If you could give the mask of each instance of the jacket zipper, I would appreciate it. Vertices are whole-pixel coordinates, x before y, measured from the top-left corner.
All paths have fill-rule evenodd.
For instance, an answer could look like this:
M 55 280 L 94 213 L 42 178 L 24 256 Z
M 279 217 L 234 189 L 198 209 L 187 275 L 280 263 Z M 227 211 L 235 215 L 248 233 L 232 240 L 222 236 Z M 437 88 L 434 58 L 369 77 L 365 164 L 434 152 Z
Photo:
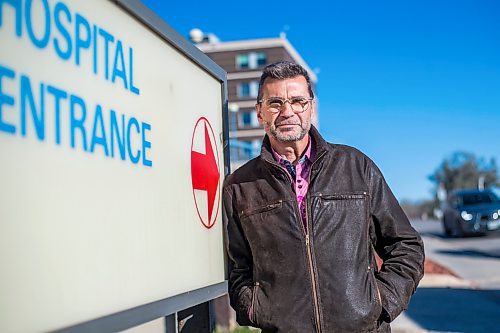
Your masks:
M 251 309 L 251 314 L 250 319 L 252 323 L 256 324 L 255 318 L 256 320 L 255 312 L 255 308 L 256 298 L 257 288 L 258 288 L 260 284 L 259 282 L 255 282 L 253 288 L 252 292 Z
M 321 332 L 321 324 L 320 322 L 318 298 L 316 286 L 317 285 L 314 270 L 311 249 L 309 235 L 307 232 L 306 237 L 306 245 L 309 264 L 309 267 L 311 278 L 313 297 L 314 306 L 315 310 L 315 316 L 317 331 L 319 333 Z
M 321 333 L 321 324 L 319 308 L 319 300 L 317 290 L 317 283 L 315 275 L 312 256 L 312 252 L 309 233 L 310 227 L 308 223 L 308 204 L 307 200 L 308 196 L 306 195 L 305 201 L 306 207 L 306 219 L 307 231 L 305 228 L 301 216 L 300 212 L 300 208 L 297 200 L 295 200 L 299 216 L 298 220 L 303 231 L 305 237 L 307 257 L 308 257 L 309 271 L 311 278 L 313 301 L 314 312 L 315 316 L 316 330 L 317 333 Z M 311 174 L 313 170 L 313 166 L 317 160 L 325 154 L 325 151 L 320 155 L 316 156 L 315 161 L 311 164 L 309 173 L 308 178 L 308 184 L 310 184 Z M 293 185 L 293 181 L 286 171 L 285 171 L 278 165 L 274 163 L 268 162 L 272 165 L 277 168 L 282 172 L 286 174 L 292 185 Z
M 367 195 L 366 191 L 361 193 L 347 194 L 339 194 L 325 195 L 320 193 L 319 196 L 325 200 L 341 200 L 360 199 L 365 199 L 365 198 Z
M 317 333 L 321 333 L 321 326 L 320 311 L 316 277 L 314 270 L 313 260 L 312 255 L 312 247 L 310 242 L 310 238 L 309 234 L 312 227 L 312 225 L 309 225 L 308 210 L 308 199 L 309 195 L 306 195 L 305 204 L 306 214 L 305 214 L 307 230 L 305 228 L 300 218 L 300 223 L 304 231 L 305 235 L 307 255 L 308 255 L 309 268 L 311 279 L 313 298 L 315 314 L 316 328 Z M 326 153 L 317 156 L 311 165 L 308 176 L 308 184 L 311 185 L 311 175 L 313 171 L 313 167 L 316 161 Z M 300 209 L 297 201 L 297 206 L 299 209 L 299 216 L 300 214 Z

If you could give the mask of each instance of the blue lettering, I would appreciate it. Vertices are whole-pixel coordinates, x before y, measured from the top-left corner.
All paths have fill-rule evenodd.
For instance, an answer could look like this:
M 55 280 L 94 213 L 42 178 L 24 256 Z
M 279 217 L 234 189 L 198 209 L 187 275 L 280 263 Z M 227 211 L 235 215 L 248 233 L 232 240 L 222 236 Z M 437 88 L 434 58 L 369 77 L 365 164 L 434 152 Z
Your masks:
M 65 91 L 61 90 L 49 85 L 48 87 L 47 85 L 47 92 L 53 95 L 54 96 L 55 106 L 55 120 L 56 140 L 56 144 L 60 145 L 60 101 L 61 99 L 65 99 L 67 98 L 67 94 Z
M 12 134 L 16 132 L 15 126 L 7 123 L 2 120 L 3 110 L 3 104 L 11 106 L 15 105 L 14 104 L 14 99 L 12 96 L 4 94 L 3 91 L 2 78 L 5 77 L 12 79 L 16 78 L 15 77 L 15 72 L 7 68 L 0 65 L 0 131 L 6 132 Z
M 31 132 L 35 132 L 38 140 L 44 141 L 46 137 L 45 116 L 46 98 L 45 94 L 49 94 L 49 105 L 54 105 L 54 122 L 55 144 L 60 145 L 64 139 L 70 141 L 71 148 L 93 153 L 98 145 L 102 146 L 105 157 L 115 157 L 115 151 L 119 151 L 120 158 L 125 161 L 127 157 L 133 164 L 137 164 L 141 161 L 143 166 L 152 167 L 153 163 L 150 157 L 152 144 L 149 138 L 152 126 L 148 123 L 141 122 L 133 116 L 129 118 L 122 114 L 118 116 L 115 110 L 109 109 L 109 119 L 103 112 L 102 105 L 96 104 L 92 125 L 87 120 L 87 106 L 84 99 L 59 88 L 41 83 L 37 85 L 33 84 L 29 76 L 20 75 L 19 84 L 19 109 L 19 124 L 12 124 L 5 120 L 6 112 L 9 107 L 13 108 L 16 104 L 15 94 L 6 92 L 6 83 L 16 82 L 17 72 L 0 65 L 0 132 L 15 134 L 18 126 L 21 137 L 29 137 Z M 67 127 L 60 123 L 66 120 L 69 127 L 69 138 L 60 133 Z M 62 117 L 61 113 L 68 109 L 69 102 L 69 118 Z M 90 134 L 87 142 L 87 130 Z M 104 119 L 109 120 L 109 124 Z
M 151 148 L 151 142 L 146 139 L 146 131 L 150 131 L 151 129 L 151 125 L 146 123 L 142 123 L 142 149 L 143 165 L 151 167 L 152 165 L 152 161 L 146 158 L 146 150 L 150 148 Z
M 96 107 L 93 126 L 92 136 L 90 148 L 90 152 L 94 152 L 94 148 L 96 144 L 97 144 L 101 145 L 104 149 L 106 157 L 107 156 L 109 156 L 108 151 L 106 136 L 105 130 L 103 122 L 102 109 L 100 105 L 97 105 Z M 98 127 L 101 134 L 101 136 L 98 136 L 97 133 Z
M 104 39 L 104 48 L 105 52 L 104 57 L 105 65 L 105 77 L 107 81 L 109 78 L 109 42 L 114 42 L 114 36 L 108 33 L 103 29 L 99 28 L 99 33 Z
M 116 83 L 117 79 L 122 79 L 125 90 L 130 90 L 133 94 L 140 95 L 140 90 L 134 79 L 134 51 L 133 47 L 128 47 L 128 54 L 125 44 L 110 33 L 89 21 L 86 17 L 72 11 L 64 1 L 48 0 L 0 0 L 0 29 L 5 23 L 5 19 L 13 16 L 16 37 L 22 37 L 23 29 L 27 31 L 30 41 L 36 48 L 43 49 L 50 45 L 60 59 L 68 61 L 73 57 L 75 65 L 79 66 L 87 61 L 92 63 L 92 69 L 95 75 L 103 75 L 105 79 Z
M 124 85 L 125 89 L 128 89 L 127 84 L 127 80 L 125 70 L 125 65 L 122 44 L 120 40 L 118 40 L 117 43 L 114 60 L 112 78 L 112 82 L 114 83 L 117 76 L 121 78 L 122 78 Z M 120 69 L 118 69 L 118 65 L 120 65 Z M 120 63 L 117 62 L 119 61 Z
M 114 157 L 114 150 L 115 146 L 114 141 L 116 136 L 117 141 L 121 159 L 125 161 L 125 117 L 123 114 L 121 117 L 121 124 L 122 132 L 120 136 L 119 126 L 117 122 L 116 115 L 115 111 L 110 110 L 110 114 L 111 140 L 111 156 Z
M 25 13 L 25 17 L 27 28 L 28 34 L 31 40 L 36 47 L 41 48 L 45 48 L 49 42 L 50 36 L 50 9 L 47 0 L 41 0 L 42 4 L 43 4 L 45 21 L 44 32 L 43 37 L 40 39 L 37 38 L 33 30 L 32 21 L 32 8 L 33 0 L 27 0 L 26 3 Z
M 90 26 L 87 20 L 82 16 L 76 13 L 75 22 L 75 59 L 76 65 L 80 65 L 80 48 L 84 48 L 88 49 L 90 47 L 91 39 L 90 30 Z M 82 40 L 82 33 L 81 29 L 82 25 L 85 30 L 86 37 Z
M 36 109 L 30 81 L 27 76 L 22 75 L 21 78 L 21 135 L 26 137 L 26 100 L 28 100 L 34 125 L 36 130 L 37 136 L 39 140 L 44 140 L 45 135 L 44 126 L 44 85 L 40 83 L 40 115 L 38 116 Z
M 66 43 L 66 51 L 62 50 L 58 39 L 54 38 L 54 43 L 55 49 L 57 53 L 62 59 L 67 60 L 70 58 L 72 50 L 72 46 L 70 33 L 68 31 L 61 21 L 61 14 L 64 14 L 66 18 L 65 18 L 68 23 L 71 23 L 71 14 L 67 6 L 64 3 L 60 2 L 56 4 L 54 11 L 54 18 L 55 24 L 60 33 L 64 39 Z
M 86 107 L 84 101 L 79 97 L 71 94 L 70 99 L 70 116 L 71 138 L 71 147 L 75 149 L 75 130 L 79 128 L 82 138 L 83 151 L 87 151 L 86 131 L 84 125 L 86 117 Z M 81 115 L 78 119 L 76 116 L 76 111 L 75 107 L 77 103 L 81 111 Z
M 3 22 L 3 5 L 6 4 L 10 4 L 15 10 L 16 18 L 15 22 L 16 30 L 16 35 L 21 38 L 22 32 L 22 1 L 20 0 L 0 0 L 0 27 L 2 26 Z
M 133 78 L 133 49 L 131 48 L 129 48 L 129 69 L 130 87 L 130 91 L 138 95 L 140 94 L 140 90 L 135 86 L 134 87 Z
M 132 117 L 131 117 L 128 123 L 127 130 L 127 148 L 130 159 L 134 164 L 137 164 L 140 159 L 141 150 L 137 149 L 137 153 L 134 157 L 132 150 L 131 143 L 131 136 L 130 134 L 132 125 L 134 125 L 138 134 L 140 130 L 139 125 L 139 124 L 136 118 Z
M 93 41 L 93 68 L 94 74 L 97 74 L 97 69 L 98 71 L 97 65 L 98 61 L 97 60 L 97 27 L 95 24 L 93 27 L 93 37 L 94 37 L 92 41 Z

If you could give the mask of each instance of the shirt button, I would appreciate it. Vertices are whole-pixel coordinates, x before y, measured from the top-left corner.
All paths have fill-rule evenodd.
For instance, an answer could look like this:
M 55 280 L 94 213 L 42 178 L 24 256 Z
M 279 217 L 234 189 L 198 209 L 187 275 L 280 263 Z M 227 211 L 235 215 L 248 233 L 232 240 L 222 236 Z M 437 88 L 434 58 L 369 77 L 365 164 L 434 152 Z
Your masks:
M 297 182 L 300 183 L 302 182 L 302 179 L 298 179 Z
M 301 189 L 302 187 L 302 185 L 298 185 L 298 188 Z

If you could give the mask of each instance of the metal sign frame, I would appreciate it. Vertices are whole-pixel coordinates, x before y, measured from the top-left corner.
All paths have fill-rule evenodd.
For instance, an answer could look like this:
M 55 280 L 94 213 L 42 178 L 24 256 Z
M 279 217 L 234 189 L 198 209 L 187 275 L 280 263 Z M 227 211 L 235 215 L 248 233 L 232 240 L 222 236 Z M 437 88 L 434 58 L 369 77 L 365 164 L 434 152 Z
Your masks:
M 227 293 L 227 270 L 224 282 L 191 291 L 109 315 L 71 326 L 53 331 L 59 333 L 108 332 L 122 331 L 160 318 L 169 316 L 179 311 L 214 299 Z M 223 69 L 176 31 L 139 0 L 110 0 L 174 48 L 221 83 L 221 91 L 223 126 L 223 138 L 224 172 L 225 177 L 230 173 L 228 109 L 227 74 Z

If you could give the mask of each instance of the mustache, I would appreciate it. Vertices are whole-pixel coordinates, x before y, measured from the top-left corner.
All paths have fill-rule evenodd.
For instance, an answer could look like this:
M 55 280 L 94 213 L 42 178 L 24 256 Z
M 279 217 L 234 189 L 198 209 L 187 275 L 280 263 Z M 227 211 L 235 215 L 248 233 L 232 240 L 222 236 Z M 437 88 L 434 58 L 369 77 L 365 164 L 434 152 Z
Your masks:
M 295 121 L 283 120 L 285 121 L 275 122 L 275 126 L 286 125 L 299 125 L 300 127 L 301 123 L 296 121 Z

